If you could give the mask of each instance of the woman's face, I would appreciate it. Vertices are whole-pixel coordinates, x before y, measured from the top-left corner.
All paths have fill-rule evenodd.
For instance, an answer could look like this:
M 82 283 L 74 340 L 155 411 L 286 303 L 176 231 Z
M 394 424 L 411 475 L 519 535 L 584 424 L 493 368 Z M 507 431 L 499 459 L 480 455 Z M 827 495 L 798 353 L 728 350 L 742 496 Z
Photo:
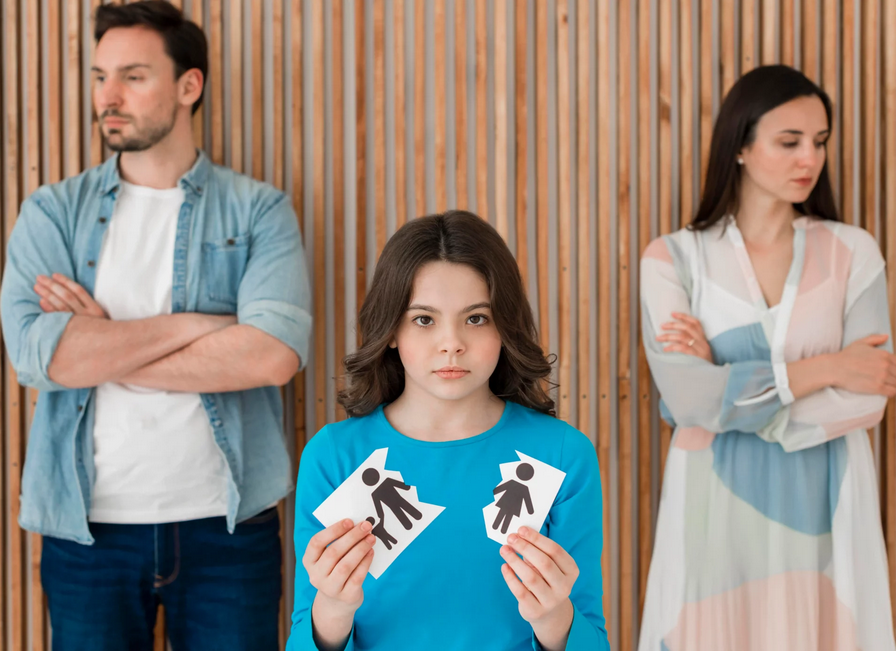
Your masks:
M 764 193 L 775 199 L 789 203 L 802 203 L 807 199 L 818 180 L 826 159 L 825 144 L 831 130 L 821 98 L 813 95 L 798 98 L 774 108 L 761 117 L 755 128 L 755 141 L 741 151 L 743 178 L 744 185 L 751 184 Z

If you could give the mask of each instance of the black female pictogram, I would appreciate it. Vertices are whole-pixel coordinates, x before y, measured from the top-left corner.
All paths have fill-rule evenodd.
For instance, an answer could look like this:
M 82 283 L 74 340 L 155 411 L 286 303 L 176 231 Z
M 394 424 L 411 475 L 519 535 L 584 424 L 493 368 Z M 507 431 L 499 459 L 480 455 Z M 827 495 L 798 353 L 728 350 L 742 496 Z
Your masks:
M 493 491 L 494 496 L 503 493 L 496 503 L 498 514 L 492 526 L 496 530 L 501 526 L 501 533 L 506 534 L 513 517 L 519 517 L 524 503 L 530 515 L 535 514 L 531 499 L 529 489 L 526 485 L 511 479 L 497 486 Z M 516 470 L 516 476 L 524 482 L 530 480 L 534 475 L 533 466 L 527 463 L 521 463 Z

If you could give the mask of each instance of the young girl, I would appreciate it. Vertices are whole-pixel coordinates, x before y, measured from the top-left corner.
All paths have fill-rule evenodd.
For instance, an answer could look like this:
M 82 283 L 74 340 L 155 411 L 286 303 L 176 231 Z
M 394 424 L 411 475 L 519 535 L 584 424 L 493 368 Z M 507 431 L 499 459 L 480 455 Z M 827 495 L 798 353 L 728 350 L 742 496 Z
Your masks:
M 515 261 L 497 231 L 471 213 L 457 211 L 418 219 L 402 227 L 385 246 L 359 317 L 362 346 L 345 360 L 347 387 L 338 397 L 351 419 L 324 427 L 304 448 L 297 485 L 295 547 L 302 558 L 298 566 L 289 650 L 371 649 L 546 650 L 595 651 L 609 649 L 601 603 L 601 487 L 594 447 L 580 432 L 554 417 L 554 404 L 543 388 L 551 366 L 537 343 L 534 322 Z M 376 539 L 392 542 L 368 520 L 343 520 L 325 529 L 311 513 L 377 449 L 388 448 L 386 471 L 400 471 L 404 485 L 416 487 L 421 502 L 445 507 L 376 580 L 368 575 Z M 567 473 L 540 532 L 511 525 L 507 546 L 488 538 L 482 509 L 497 499 L 493 492 L 502 481 L 499 464 L 518 461 L 517 451 Z

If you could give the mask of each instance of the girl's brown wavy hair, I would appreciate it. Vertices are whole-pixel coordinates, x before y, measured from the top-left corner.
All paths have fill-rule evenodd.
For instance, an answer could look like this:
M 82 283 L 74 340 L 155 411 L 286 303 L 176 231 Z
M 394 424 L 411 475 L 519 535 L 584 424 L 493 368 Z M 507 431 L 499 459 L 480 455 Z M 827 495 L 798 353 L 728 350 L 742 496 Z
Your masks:
M 405 383 L 405 375 L 397 350 L 389 347 L 408 307 L 417 271 L 425 264 L 438 261 L 467 265 L 482 275 L 488 285 L 493 319 L 502 342 L 499 361 L 489 381 L 489 388 L 497 396 L 555 417 L 555 404 L 546 391 L 546 379 L 550 375 L 553 359 L 545 356 L 538 342 L 534 319 L 516 262 L 503 240 L 489 224 L 471 213 L 463 211 L 450 211 L 413 220 L 400 228 L 386 244 L 378 261 L 372 284 L 361 309 L 358 322 L 361 338 L 360 349 L 344 358 L 345 388 L 339 392 L 338 400 L 349 416 L 362 416 L 370 413 L 383 403 L 389 403 L 401 396 Z

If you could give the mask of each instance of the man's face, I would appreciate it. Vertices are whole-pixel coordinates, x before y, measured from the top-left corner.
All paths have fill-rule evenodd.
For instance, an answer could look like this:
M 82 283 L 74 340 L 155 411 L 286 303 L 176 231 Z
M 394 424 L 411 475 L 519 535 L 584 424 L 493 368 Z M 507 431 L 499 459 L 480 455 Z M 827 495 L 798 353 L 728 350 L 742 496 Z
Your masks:
M 145 151 L 161 141 L 173 130 L 180 105 L 179 99 L 179 83 L 175 76 L 174 62 L 165 51 L 163 37 L 155 31 L 142 27 L 110 28 L 97 44 L 93 69 L 93 99 L 101 130 L 109 147 L 114 151 Z

